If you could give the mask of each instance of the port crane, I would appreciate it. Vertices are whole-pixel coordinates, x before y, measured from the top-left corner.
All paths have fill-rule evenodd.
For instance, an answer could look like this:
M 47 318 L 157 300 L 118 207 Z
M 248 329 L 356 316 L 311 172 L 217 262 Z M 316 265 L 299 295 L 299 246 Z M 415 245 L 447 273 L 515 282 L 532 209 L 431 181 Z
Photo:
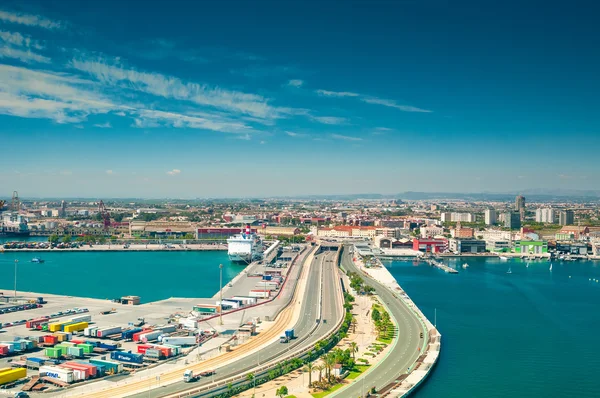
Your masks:
M 98 205 L 98 211 L 102 218 L 105 230 L 108 230 L 111 224 L 110 218 L 110 214 L 106 208 L 102 200 L 101 199 Z

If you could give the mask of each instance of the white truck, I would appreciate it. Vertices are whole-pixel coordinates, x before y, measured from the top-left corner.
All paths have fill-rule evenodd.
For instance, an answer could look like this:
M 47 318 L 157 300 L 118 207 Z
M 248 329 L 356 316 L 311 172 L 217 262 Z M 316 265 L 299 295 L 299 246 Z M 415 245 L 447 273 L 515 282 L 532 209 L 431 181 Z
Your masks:
M 183 381 L 187 383 L 196 381 L 199 377 L 199 375 L 195 375 L 193 371 L 194 370 L 189 369 L 187 371 L 186 369 L 183 375 Z

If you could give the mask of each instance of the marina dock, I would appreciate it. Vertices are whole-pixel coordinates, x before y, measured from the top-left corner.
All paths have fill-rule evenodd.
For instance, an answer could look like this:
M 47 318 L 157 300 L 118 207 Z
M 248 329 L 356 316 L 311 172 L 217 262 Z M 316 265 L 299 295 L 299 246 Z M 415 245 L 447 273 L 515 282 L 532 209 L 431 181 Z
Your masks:
M 455 274 L 459 274 L 457 270 L 448 266 L 444 264 L 440 261 L 436 261 L 436 260 L 432 258 L 428 258 L 424 260 L 424 261 L 430 265 L 437 268 L 442 270 L 447 273 Z

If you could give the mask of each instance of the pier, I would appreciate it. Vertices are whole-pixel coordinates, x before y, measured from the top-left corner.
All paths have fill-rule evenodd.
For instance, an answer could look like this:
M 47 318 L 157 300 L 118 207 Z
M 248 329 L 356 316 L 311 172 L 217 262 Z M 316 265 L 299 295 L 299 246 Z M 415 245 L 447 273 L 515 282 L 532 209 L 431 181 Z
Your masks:
M 430 265 L 437 268 L 442 270 L 447 273 L 455 274 L 459 274 L 457 270 L 448 266 L 444 264 L 440 261 L 436 261 L 436 260 L 432 258 L 428 258 L 424 260 L 424 261 Z

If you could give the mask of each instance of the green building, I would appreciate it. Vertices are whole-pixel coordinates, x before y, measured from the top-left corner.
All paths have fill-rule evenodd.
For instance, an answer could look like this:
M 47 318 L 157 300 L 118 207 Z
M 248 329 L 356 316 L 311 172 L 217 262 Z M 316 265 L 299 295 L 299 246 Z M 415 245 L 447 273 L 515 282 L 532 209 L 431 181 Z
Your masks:
M 536 241 L 523 240 L 515 242 L 515 253 L 530 254 L 538 255 L 539 254 L 543 254 L 548 252 L 548 246 L 547 241 Z

